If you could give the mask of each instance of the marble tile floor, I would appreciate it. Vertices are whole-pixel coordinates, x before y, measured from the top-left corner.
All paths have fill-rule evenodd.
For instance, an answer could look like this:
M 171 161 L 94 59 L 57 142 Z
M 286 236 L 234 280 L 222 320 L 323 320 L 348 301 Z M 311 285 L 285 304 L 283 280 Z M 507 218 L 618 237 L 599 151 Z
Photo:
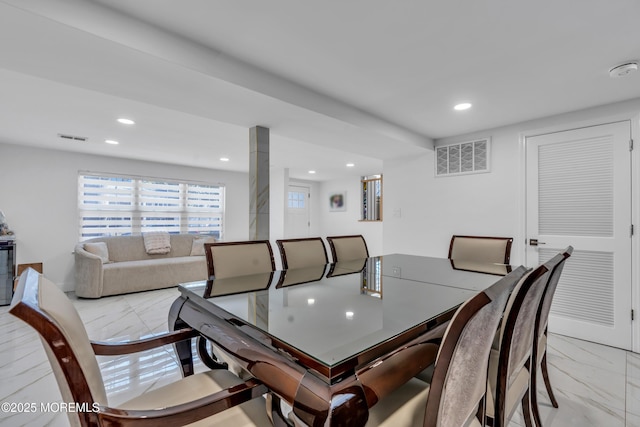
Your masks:
M 560 408 L 552 408 L 545 391 L 541 389 L 539 398 L 544 427 L 576 426 L 587 427 L 640 427 L 640 355 L 605 346 L 556 335 L 550 335 L 548 361 L 551 379 Z M 66 413 L 41 410 L 41 404 L 59 403 L 62 399 L 40 341 L 33 330 L 9 314 L 6 306 L 0 309 L 0 403 L 35 404 L 36 412 L 13 413 L 0 411 L 0 426 L 69 426 Z M 98 300 L 82 300 L 70 295 L 92 339 L 121 341 L 139 338 L 167 330 L 167 315 L 170 305 L 179 294 L 176 288 L 103 298 Z M 146 391 L 177 380 L 181 376 L 176 357 L 170 345 L 158 349 L 127 356 L 111 357 L 98 357 L 110 403 L 115 406 Z M 509 426 L 523 426 L 520 414 L 516 413 Z M 206 369 L 198 362 L 196 371 Z

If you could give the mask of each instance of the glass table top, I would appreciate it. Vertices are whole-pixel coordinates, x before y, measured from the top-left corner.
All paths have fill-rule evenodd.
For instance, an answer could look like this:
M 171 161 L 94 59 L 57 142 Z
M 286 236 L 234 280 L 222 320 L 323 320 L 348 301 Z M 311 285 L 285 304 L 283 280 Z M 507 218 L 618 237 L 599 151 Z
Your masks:
M 397 336 L 416 326 L 430 321 L 456 307 L 476 293 L 490 286 L 511 270 L 507 265 L 457 265 L 446 259 L 394 254 L 305 268 L 182 284 L 180 288 L 186 297 L 199 300 L 201 305 L 212 304 L 330 368 L 370 348 Z

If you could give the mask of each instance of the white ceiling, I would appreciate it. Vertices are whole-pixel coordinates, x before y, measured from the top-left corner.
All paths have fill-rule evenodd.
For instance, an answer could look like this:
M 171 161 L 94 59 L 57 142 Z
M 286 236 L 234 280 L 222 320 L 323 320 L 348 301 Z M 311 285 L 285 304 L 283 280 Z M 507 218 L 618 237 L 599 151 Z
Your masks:
M 248 171 L 248 128 L 259 125 L 271 128 L 272 166 L 290 168 L 290 177 L 325 181 L 349 173 L 366 174 L 379 173 L 384 159 L 415 154 L 431 147 L 434 139 L 461 134 L 628 99 L 640 97 L 640 73 L 617 79 L 608 78 L 608 70 L 616 64 L 640 58 L 639 0 L 546 0 L 535 2 L 495 0 L 431 2 L 416 0 L 325 0 L 319 3 L 294 0 L 0 0 L 0 141 L 131 158 L 238 171 Z M 89 137 L 88 143 L 63 140 L 56 136 L 60 133 Z M 473 102 L 473 109 L 456 113 L 451 107 L 460 101 Z M 114 122 L 120 115 L 134 118 L 137 124 L 129 128 Z M 119 139 L 119 146 L 104 145 L 104 139 Z M 232 159 L 225 164 L 218 159 L 224 155 Z M 356 168 L 346 169 L 346 162 L 355 162 Z

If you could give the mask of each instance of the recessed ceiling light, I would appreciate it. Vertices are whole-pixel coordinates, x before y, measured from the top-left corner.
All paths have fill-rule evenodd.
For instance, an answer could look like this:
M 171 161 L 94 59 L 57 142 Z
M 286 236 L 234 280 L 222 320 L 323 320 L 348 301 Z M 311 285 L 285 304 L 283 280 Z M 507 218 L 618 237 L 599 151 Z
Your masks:
M 223 162 L 228 162 L 230 159 L 226 157 L 221 157 L 219 160 Z
M 347 163 L 346 166 L 349 167 L 353 167 L 356 165 L 353 163 Z
M 308 173 L 310 174 L 314 174 L 317 172 L 314 170 L 309 170 Z
M 132 125 L 135 124 L 135 121 L 132 120 L 127 118 L 119 118 L 116 120 L 120 123 L 128 125 Z
M 466 103 L 461 103 L 454 106 L 454 109 L 457 111 L 461 111 L 466 110 L 472 107 L 472 105 L 471 103 L 465 102 Z
M 118 145 L 120 141 L 112 140 L 107 139 L 106 141 L 105 139 L 105 143 L 113 145 Z

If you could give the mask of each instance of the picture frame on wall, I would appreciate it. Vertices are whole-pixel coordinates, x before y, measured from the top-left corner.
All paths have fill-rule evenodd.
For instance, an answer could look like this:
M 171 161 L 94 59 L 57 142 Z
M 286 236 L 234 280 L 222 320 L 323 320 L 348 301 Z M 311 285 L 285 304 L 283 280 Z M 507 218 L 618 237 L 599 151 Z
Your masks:
M 346 191 L 338 191 L 330 193 L 329 198 L 329 211 L 334 212 L 346 211 Z

